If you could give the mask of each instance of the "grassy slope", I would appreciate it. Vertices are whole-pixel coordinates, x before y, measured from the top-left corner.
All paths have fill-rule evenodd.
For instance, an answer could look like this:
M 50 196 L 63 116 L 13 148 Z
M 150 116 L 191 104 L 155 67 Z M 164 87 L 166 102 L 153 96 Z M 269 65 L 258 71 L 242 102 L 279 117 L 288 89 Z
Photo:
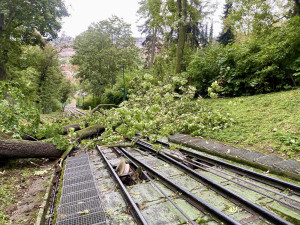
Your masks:
M 221 131 L 213 133 L 208 135 L 209 138 L 252 149 L 261 151 L 267 153 L 273 153 L 289 158 L 300 159 L 300 89 L 295 90 L 247 97 L 232 98 L 230 99 L 209 99 L 205 100 L 205 103 L 212 108 L 222 110 L 220 111 L 230 113 L 235 121 L 234 125 Z

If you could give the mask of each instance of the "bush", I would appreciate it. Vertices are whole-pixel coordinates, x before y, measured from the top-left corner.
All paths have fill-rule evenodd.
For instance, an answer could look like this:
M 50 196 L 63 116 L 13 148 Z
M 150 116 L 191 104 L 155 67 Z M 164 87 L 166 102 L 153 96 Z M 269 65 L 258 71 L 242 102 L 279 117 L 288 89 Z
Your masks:
M 193 57 L 192 61 L 187 69 L 187 76 L 191 78 L 192 83 L 197 89 L 197 93 L 205 97 L 207 94 L 208 87 L 210 87 L 212 83 L 216 80 L 220 73 L 220 67 L 221 61 L 224 57 L 224 47 L 221 45 L 217 45 L 215 46 L 209 46 L 203 50 L 199 50 Z
M 252 38 L 241 43 L 236 43 L 223 47 L 219 45 L 209 47 L 196 53 L 188 68 L 187 73 L 197 88 L 198 92 L 202 95 L 207 95 L 207 89 L 213 81 L 218 81 L 219 85 L 223 86 L 223 95 L 230 96 L 250 95 L 285 90 L 300 84 L 300 17 L 296 16 L 288 21 L 280 27 L 274 28 L 270 35 L 263 37 Z
M 106 88 L 104 93 L 100 96 L 96 96 L 90 95 L 84 98 L 84 104 L 82 96 L 78 97 L 77 100 L 77 105 L 82 107 L 84 110 L 89 109 L 89 107 L 93 108 L 100 104 L 112 104 L 119 105 L 123 100 L 123 91 L 122 93 L 123 87 L 123 76 L 118 76 L 115 84 L 111 87 L 110 88 Z M 132 72 L 127 72 L 125 75 L 125 81 L 126 95 L 131 86 L 130 87 L 130 82 L 135 76 L 139 76 L 137 72 L 134 72 L 130 71 Z
M 84 102 L 82 98 L 83 97 L 79 97 L 79 98 L 77 102 L 78 105 L 82 107 L 82 109 L 87 110 L 91 107 L 92 108 L 96 107 L 98 104 L 102 103 L 102 98 L 100 97 L 95 96 L 91 95 L 84 97 Z

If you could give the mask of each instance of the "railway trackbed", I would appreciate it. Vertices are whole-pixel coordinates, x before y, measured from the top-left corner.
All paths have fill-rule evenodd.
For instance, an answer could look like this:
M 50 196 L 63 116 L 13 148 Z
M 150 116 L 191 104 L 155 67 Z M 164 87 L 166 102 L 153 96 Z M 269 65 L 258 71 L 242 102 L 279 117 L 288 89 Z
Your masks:
M 167 143 L 159 143 L 166 147 L 158 152 L 149 143 L 140 140 L 136 142 L 136 148 L 108 148 L 98 145 L 95 150 L 88 155 L 95 183 L 99 194 L 99 198 L 107 219 L 107 224 L 243 224 L 300 224 L 300 187 L 295 184 L 288 182 L 216 159 L 197 152 L 184 149 L 170 150 Z M 88 208 L 87 213 L 96 211 Z
M 67 116 L 75 115 L 76 116 L 84 116 L 85 114 L 86 113 L 76 108 L 76 104 L 73 103 L 73 104 L 66 105 L 64 110 Z

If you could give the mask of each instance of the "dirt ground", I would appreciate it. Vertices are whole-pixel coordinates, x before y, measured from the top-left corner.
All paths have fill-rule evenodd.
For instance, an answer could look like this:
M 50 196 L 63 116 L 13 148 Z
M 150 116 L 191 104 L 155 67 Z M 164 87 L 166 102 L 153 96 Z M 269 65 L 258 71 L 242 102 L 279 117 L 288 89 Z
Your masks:
M 53 169 L 55 162 L 44 159 L 19 159 L 21 160 L 0 161 L 0 224 L 7 224 L 11 225 L 20 224 L 34 224 L 45 194 L 46 189 L 49 184 L 50 178 L 53 173 Z

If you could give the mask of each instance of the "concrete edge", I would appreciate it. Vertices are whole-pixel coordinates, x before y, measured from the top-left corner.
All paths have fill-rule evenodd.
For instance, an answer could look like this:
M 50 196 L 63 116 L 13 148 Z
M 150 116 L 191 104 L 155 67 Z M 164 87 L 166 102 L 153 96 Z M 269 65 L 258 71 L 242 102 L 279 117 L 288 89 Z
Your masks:
M 300 162 L 292 159 L 285 160 L 277 156 L 273 155 L 267 155 L 257 151 L 252 151 L 224 144 L 206 140 L 202 138 L 197 138 L 187 135 L 180 134 L 178 135 L 174 135 L 169 137 L 169 141 L 174 143 L 183 145 L 212 155 L 231 160 L 236 162 L 241 163 L 260 169 L 269 171 L 274 174 L 284 176 L 300 182 Z
M 41 204 L 40 209 L 38 215 L 37 214 L 35 225 L 43 225 L 45 221 L 45 218 L 49 204 L 50 195 L 51 195 L 53 185 L 53 181 L 55 177 L 56 172 L 54 167 L 54 173 L 51 175 L 50 180 L 48 183 L 48 188 L 47 186 L 46 192 L 43 199 L 42 206 Z

